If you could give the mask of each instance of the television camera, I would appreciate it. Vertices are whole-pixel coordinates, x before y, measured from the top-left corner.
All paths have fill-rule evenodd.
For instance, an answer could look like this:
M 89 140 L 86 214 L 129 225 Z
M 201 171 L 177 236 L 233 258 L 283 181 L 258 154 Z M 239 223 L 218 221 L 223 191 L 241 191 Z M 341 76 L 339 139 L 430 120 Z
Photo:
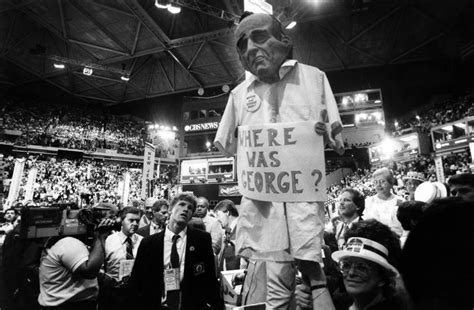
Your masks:
M 23 207 L 21 213 L 20 237 L 26 239 L 45 238 L 59 236 L 64 236 L 85 235 L 90 231 L 95 230 L 102 219 L 108 216 L 107 212 L 111 209 L 104 207 L 95 207 L 87 209 L 79 209 L 77 205 L 73 203 L 67 203 L 65 204 L 53 204 L 46 207 L 37 208 L 35 207 Z M 115 230 L 120 223 L 116 223 L 116 225 L 108 227 L 102 227 L 99 229 Z

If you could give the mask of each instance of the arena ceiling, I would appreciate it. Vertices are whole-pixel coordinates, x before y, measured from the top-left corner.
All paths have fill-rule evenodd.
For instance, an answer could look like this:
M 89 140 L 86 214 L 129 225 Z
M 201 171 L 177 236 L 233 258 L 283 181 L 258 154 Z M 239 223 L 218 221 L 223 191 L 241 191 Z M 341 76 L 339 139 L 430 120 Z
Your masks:
M 41 90 L 45 83 L 87 102 L 97 102 L 109 105 L 214 87 L 226 84 L 234 85 L 244 78 L 244 74 L 234 47 L 233 32 L 234 21 L 243 11 L 243 0 L 171 0 L 183 8 L 180 14 L 171 14 L 166 10 L 155 7 L 154 0 L 0 0 L 0 91 L 37 89 Z M 292 20 L 297 20 L 297 26 L 289 31 L 295 46 L 295 59 L 316 66 L 325 71 L 331 71 L 423 61 L 452 59 L 461 62 L 472 57 L 474 49 L 474 9 L 472 0 L 442 1 L 418 0 L 274 0 L 269 2 L 273 4 L 275 13 L 286 25 Z M 82 73 L 85 65 L 93 69 L 92 75 L 87 76 Z M 65 69 L 54 68 L 53 63 L 65 63 Z M 122 76 L 129 77 L 128 81 L 121 80 Z

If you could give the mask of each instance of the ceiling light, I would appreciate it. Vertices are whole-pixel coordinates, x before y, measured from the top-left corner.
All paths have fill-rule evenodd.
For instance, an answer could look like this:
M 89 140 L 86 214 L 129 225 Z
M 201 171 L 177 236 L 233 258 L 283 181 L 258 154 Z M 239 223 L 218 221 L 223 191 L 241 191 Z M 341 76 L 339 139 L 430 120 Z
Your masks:
M 121 76 L 121 80 L 125 81 L 129 81 L 130 79 L 130 77 L 128 76 Z
M 167 9 L 169 4 L 168 1 L 158 0 L 155 1 L 155 6 L 158 8 L 163 9 Z
M 55 63 L 53 64 L 54 68 L 59 69 L 64 69 L 65 67 L 65 65 L 63 64 L 57 63 Z
M 177 14 L 181 12 L 181 7 L 170 4 L 169 4 L 167 8 L 169 12 L 173 14 Z
M 83 72 L 84 75 L 91 76 L 93 72 L 93 69 L 92 68 L 84 67 Z
M 297 22 L 296 21 L 292 21 L 286 26 L 286 30 L 287 28 L 288 30 L 294 28 L 296 26 Z

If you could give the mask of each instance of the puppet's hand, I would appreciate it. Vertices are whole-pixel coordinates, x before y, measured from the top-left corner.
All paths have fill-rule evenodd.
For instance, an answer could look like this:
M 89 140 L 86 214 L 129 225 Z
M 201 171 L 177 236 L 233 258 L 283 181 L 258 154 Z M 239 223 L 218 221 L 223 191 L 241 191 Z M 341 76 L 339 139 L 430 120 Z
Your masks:
M 344 153 L 344 149 L 343 145 L 339 145 L 337 140 L 334 144 L 329 137 L 329 133 L 328 133 L 326 124 L 323 122 L 317 122 L 314 127 L 315 131 L 318 135 L 323 136 L 324 145 L 326 146 L 326 145 L 335 150 L 338 154 L 342 155 Z
M 330 141 L 329 136 L 327 130 L 326 124 L 322 122 L 317 122 L 314 127 L 315 131 L 319 136 L 323 136 L 324 141 L 325 145 Z

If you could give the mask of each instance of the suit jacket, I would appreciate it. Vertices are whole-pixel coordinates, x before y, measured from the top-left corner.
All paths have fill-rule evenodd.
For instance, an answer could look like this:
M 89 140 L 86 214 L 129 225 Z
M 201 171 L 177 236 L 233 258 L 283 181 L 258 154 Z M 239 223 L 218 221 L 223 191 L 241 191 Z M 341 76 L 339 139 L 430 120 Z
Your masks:
M 196 230 L 188 227 L 187 232 L 187 239 L 185 259 L 184 275 L 181 285 L 181 310 L 187 310 L 220 309 L 223 305 L 220 298 L 219 287 L 215 271 L 214 258 L 211 237 L 207 232 Z M 135 262 L 129 282 L 130 288 L 130 295 L 131 306 L 135 309 L 166 309 L 161 304 L 161 299 L 164 294 L 163 263 L 164 231 L 150 236 L 143 239 L 139 247 Z
M 142 227 L 138 229 L 136 233 L 139 235 L 143 236 L 141 237 L 146 237 L 150 236 L 150 228 L 151 224 L 149 224 L 147 225 Z

